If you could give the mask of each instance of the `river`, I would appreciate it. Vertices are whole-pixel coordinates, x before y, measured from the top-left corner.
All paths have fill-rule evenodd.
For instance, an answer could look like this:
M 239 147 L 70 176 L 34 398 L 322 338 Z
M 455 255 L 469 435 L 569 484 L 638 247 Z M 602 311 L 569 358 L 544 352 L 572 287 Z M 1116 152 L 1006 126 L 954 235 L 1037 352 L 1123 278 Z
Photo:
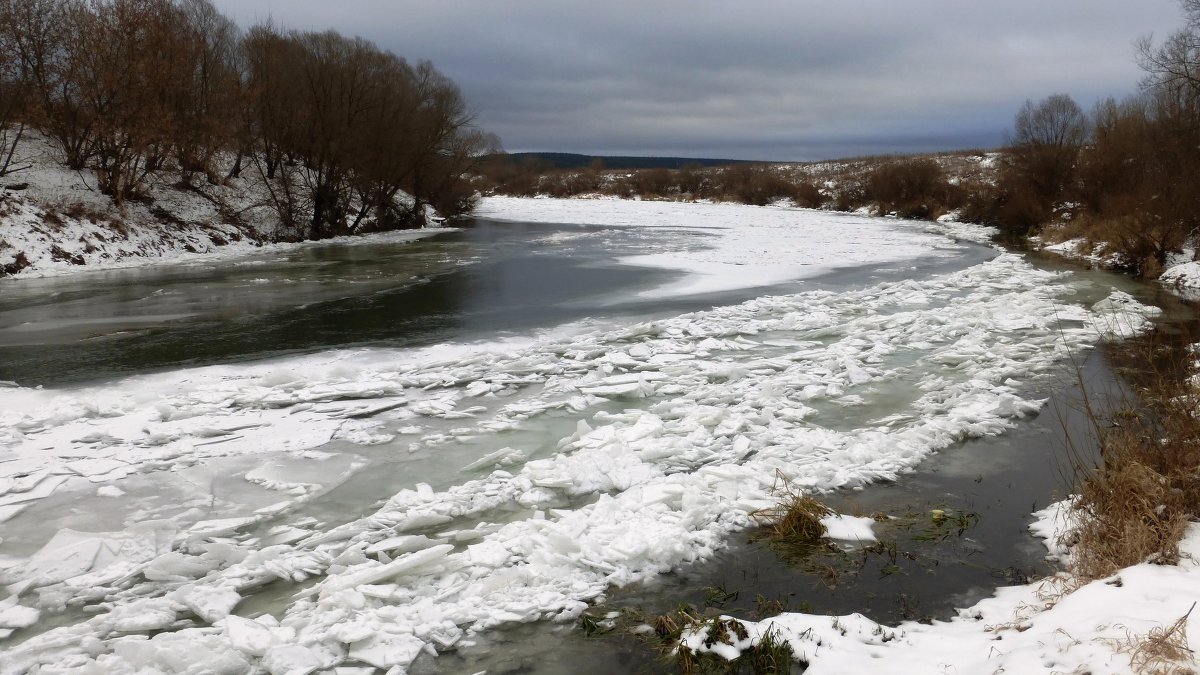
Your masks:
M 165 667 L 189 651 L 223 663 L 314 663 L 412 667 L 416 671 L 554 672 L 585 654 L 597 673 L 618 670 L 643 657 L 561 631 L 590 605 L 660 609 L 714 585 L 736 585 L 743 596 L 785 596 L 816 611 L 865 611 L 880 619 L 938 616 L 1039 569 L 1041 554 L 1021 518 L 1058 487 L 1047 468 L 1069 410 L 1071 357 L 1104 389 L 1114 384 L 1098 342 L 1096 304 L 1135 286 L 1105 275 L 1072 271 L 909 225 L 859 219 L 871 237 L 896 237 L 892 254 L 825 260 L 816 274 L 773 273 L 739 284 L 704 276 L 710 250 L 741 250 L 755 242 L 699 228 L 480 220 L 433 236 L 273 248 L 252 256 L 6 282 L 0 293 L 0 404 L 4 576 L 13 601 L 36 610 L 36 620 L 10 627 L 4 673 L 41 663 Z M 803 586 L 814 576 L 744 537 L 748 512 L 770 504 L 780 476 L 794 489 L 824 492 L 842 512 L 952 509 L 977 516 L 966 535 L 909 543 L 910 559 L 862 563 L 870 571 L 832 589 Z M 755 261 L 735 260 L 752 277 Z

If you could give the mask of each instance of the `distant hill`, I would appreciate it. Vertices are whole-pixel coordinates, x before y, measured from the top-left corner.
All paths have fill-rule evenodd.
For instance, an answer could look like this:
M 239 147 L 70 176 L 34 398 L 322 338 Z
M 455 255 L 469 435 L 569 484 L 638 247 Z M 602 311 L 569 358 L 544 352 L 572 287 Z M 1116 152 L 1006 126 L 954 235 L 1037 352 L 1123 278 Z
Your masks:
M 705 158 L 657 157 L 623 156 L 602 156 L 565 153 L 537 152 L 520 152 L 506 155 L 518 163 L 531 162 L 548 162 L 555 168 L 582 168 L 591 166 L 596 160 L 602 161 L 605 168 L 616 169 L 635 169 L 658 168 L 678 169 L 688 165 L 697 165 L 706 167 L 747 163 L 747 160 L 740 160 Z

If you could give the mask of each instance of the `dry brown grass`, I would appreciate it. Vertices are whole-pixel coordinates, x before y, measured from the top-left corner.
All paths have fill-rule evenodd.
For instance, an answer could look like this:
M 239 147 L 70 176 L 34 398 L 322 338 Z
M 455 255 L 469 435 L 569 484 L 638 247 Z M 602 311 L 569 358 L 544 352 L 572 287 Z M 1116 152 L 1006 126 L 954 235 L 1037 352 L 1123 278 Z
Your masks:
M 1187 623 L 1191 613 L 1195 608 L 1194 602 L 1192 608 L 1169 626 L 1157 626 L 1144 635 L 1130 635 L 1127 639 L 1108 641 L 1116 652 L 1129 654 L 1131 667 L 1135 672 L 1156 675 L 1195 675 L 1197 671 L 1193 653 L 1189 646 L 1186 633 Z
M 1104 578 L 1124 567 L 1148 561 L 1169 564 L 1178 560 L 1178 545 L 1188 524 L 1200 515 L 1200 419 L 1197 415 L 1200 398 L 1186 376 L 1190 369 L 1170 365 L 1173 359 L 1191 359 L 1176 348 L 1174 355 L 1153 337 L 1129 348 L 1133 365 L 1139 372 L 1137 401 L 1129 401 L 1107 415 L 1087 407 L 1102 457 L 1097 466 L 1075 461 L 1079 526 L 1070 536 L 1075 540 L 1071 571 L 1085 580 Z
M 784 476 L 778 473 L 774 492 L 780 496 L 780 501 L 774 506 L 756 511 L 750 514 L 752 519 L 764 530 L 770 539 L 785 540 L 791 543 L 806 543 L 819 541 L 826 532 L 825 526 L 820 522 L 821 518 L 832 515 L 833 511 L 814 497 L 796 492 L 789 487 Z

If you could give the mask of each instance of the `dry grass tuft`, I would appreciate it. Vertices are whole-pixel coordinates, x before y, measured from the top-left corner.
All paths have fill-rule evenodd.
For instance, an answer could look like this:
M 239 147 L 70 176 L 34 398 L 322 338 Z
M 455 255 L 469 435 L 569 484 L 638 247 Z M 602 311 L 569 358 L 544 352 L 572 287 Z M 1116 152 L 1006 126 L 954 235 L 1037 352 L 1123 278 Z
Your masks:
M 1133 458 L 1123 458 L 1112 467 L 1086 481 L 1082 487 L 1081 523 L 1077 533 L 1073 572 L 1085 578 L 1097 579 L 1109 576 L 1122 568 L 1149 560 L 1171 565 L 1178 560 L 1178 544 L 1191 518 L 1172 486 L 1175 481 Z
M 786 479 L 780 473 L 777 477 L 775 491 L 781 498 L 777 505 L 751 513 L 751 518 L 766 531 L 766 536 L 772 539 L 785 540 L 790 543 L 816 543 L 826 534 L 826 528 L 819 520 L 833 514 L 832 510 L 812 496 L 799 493 L 788 487 Z
M 1158 675 L 1195 675 L 1196 671 L 1193 653 L 1188 644 L 1186 632 L 1187 621 L 1195 607 L 1195 602 L 1188 611 L 1168 627 L 1157 626 L 1143 636 L 1133 635 L 1124 640 L 1112 640 L 1108 641 L 1118 653 L 1126 653 L 1130 655 L 1130 665 L 1134 672 Z

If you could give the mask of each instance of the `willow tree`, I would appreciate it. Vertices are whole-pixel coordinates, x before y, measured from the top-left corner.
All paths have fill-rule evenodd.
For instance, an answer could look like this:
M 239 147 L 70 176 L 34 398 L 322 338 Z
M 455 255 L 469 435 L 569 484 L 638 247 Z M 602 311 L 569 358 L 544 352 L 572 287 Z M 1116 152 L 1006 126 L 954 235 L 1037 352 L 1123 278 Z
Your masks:
M 297 236 L 317 239 L 374 227 L 420 226 L 427 203 L 450 215 L 470 207 L 464 175 L 487 145 L 486 137 L 472 127 L 473 120 L 456 85 L 426 62 L 414 66 L 362 39 L 345 37 L 335 32 L 280 32 L 269 26 L 258 26 L 247 33 L 244 50 L 248 69 L 247 84 L 257 140 L 256 161 L 282 222 Z

